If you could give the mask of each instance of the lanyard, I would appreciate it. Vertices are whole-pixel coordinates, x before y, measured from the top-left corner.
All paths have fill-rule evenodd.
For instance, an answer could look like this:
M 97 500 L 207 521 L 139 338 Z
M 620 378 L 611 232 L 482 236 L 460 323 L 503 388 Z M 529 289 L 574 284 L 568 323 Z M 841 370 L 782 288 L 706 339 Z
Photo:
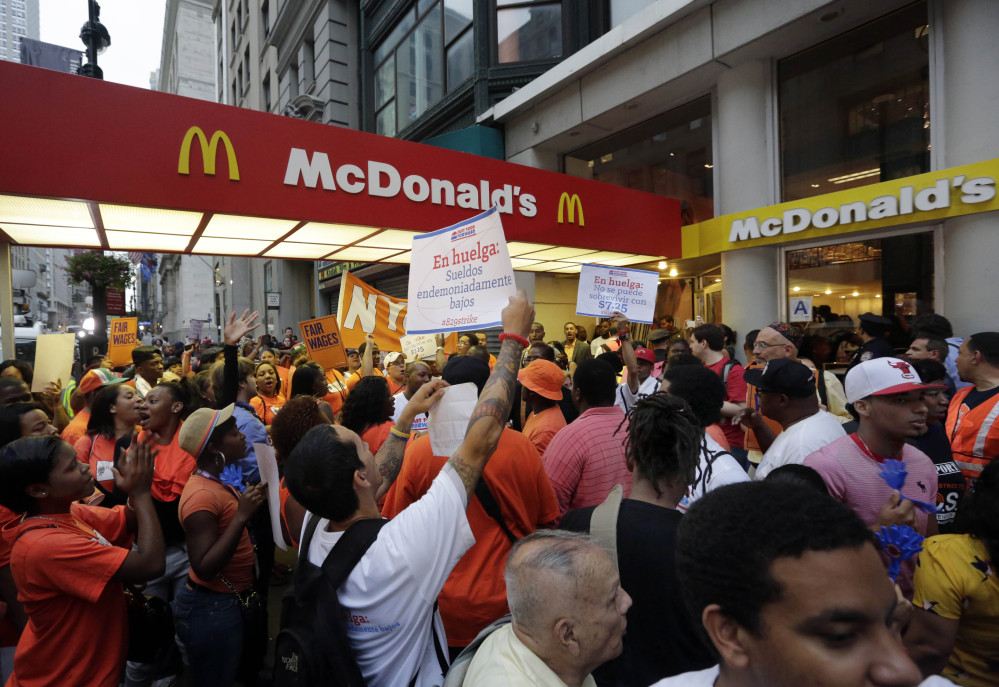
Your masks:
M 873 452 L 863 441 L 856 432 L 849 435 L 850 437 L 865 455 L 880 464 L 887 460 L 887 459 L 902 460 L 901 455 L 897 458 L 892 458 L 888 456 L 882 456 Z
M 194 473 L 195 474 L 221 485 L 230 493 L 239 500 L 240 496 L 234 488 L 224 482 L 218 477 L 200 468 L 197 468 Z
M 85 527 L 77 520 L 75 516 L 70 515 L 71 522 L 61 518 L 33 515 L 35 516 L 26 516 L 22 519 L 22 523 L 27 519 L 39 519 L 52 521 L 64 527 L 69 527 L 82 533 L 86 536 L 95 540 L 103 546 L 111 546 L 111 543 L 95 529 L 90 527 Z

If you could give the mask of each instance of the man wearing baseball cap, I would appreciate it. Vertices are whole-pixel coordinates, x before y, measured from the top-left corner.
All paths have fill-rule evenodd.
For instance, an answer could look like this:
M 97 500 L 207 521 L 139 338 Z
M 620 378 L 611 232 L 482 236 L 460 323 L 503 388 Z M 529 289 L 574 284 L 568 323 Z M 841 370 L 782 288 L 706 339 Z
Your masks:
M 815 451 L 846 435 L 839 421 L 829 413 L 819 407 L 812 370 L 802 363 L 788 358 L 777 358 L 768 362 L 764 368 L 751 368 L 744 373 L 745 381 L 755 387 L 761 414 L 779 423 L 782 430 L 764 454 L 755 473 L 755 479 L 764 479 L 771 470 L 784 464 L 801 464 L 805 458 Z
M 651 374 L 656 362 L 655 352 L 643 347 L 635 350 L 631 342 L 627 317 L 619 312 L 614 312 L 611 319 L 613 329 L 616 333 L 621 344 L 620 349 L 627 371 L 625 380 L 620 384 L 616 394 L 615 403 L 626 413 L 642 398 L 656 393 L 660 383 L 658 378 Z
M 862 362 L 883 357 L 890 357 L 894 355 L 894 349 L 884 336 L 890 330 L 893 324 L 892 320 L 886 317 L 868 312 L 860 315 L 857 332 L 863 344 L 855 352 L 850 364 L 850 371 Z
M 538 451 L 539 455 L 543 455 L 550 441 L 559 430 L 567 425 L 558 402 L 563 398 L 562 384 L 564 379 L 564 372 L 553 362 L 539 358 L 518 372 L 518 379 L 523 387 L 522 398 L 533 409 L 523 428 L 523 433 L 534 445 Z
M 882 357 L 860 363 L 848 372 L 845 384 L 846 394 L 858 417 L 858 430 L 807 456 L 803 464 L 820 472 L 831 495 L 851 508 L 873 529 L 893 525 L 908 525 L 926 537 L 937 534 L 934 502 L 938 484 L 936 470 L 932 460 L 922 452 L 906 443 L 906 439 L 918 436 L 925 431 L 928 410 L 923 398 L 924 390 L 935 387 L 923 384 L 912 365 L 898 358 Z M 880 474 L 886 461 L 890 459 L 901 461 L 908 473 L 900 494 L 889 486 Z M 903 561 L 898 582 L 907 598 L 911 598 L 914 560 Z M 916 506 L 913 500 L 932 504 L 925 509 Z

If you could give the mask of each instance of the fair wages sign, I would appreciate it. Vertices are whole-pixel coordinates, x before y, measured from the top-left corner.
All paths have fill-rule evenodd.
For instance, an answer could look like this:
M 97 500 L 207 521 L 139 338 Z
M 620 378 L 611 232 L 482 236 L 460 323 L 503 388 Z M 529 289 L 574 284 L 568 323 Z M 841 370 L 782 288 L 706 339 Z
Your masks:
M 131 351 L 137 346 L 138 321 L 136 317 L 130 318 L 118 318 L 111 320 L 108 350 L 108 356 L 115 367 L 130 365 L 132 361 Z
M 375 344 L 383 351 L 406 351 L 402 339 L 407 333 L 408 300 L 391 297 L 375 289 L 348 271 L 343 273 L 338 306 L 338 324 L 345 347 L 357 349 L 369 333 L 374 336 Z M 454 353 L 457 349 L 457 335 L 445 338 L 444 348 L 446 353 Z M 435 344 L 431 356 L 437 351 Z M 412 359 L 407 352 L 407 359 Z
M 347 367 L 347 357 L 335 316 L 331 315 L 325 317 L 299 322 L 302 339 L 309 353 L 310 359 L 321 365 L 324 369 Z
M 490 210 L 461 223 L 434 232 L 414 236 L 410 267 L 408 334 L 424 334 L 455 331 L 468 328 L 484 328 L 501 326 L 501 311 L 516 292 L 512 266 L 498 209 L 495 205 Z
M 587 264 L 581 268 L 577 298 L 576 314 L 601 318 L 606 318 L 616 311 L 623 313 L 632 322 L 651 323 L 653 319 L 659 275 L 657 272 Z

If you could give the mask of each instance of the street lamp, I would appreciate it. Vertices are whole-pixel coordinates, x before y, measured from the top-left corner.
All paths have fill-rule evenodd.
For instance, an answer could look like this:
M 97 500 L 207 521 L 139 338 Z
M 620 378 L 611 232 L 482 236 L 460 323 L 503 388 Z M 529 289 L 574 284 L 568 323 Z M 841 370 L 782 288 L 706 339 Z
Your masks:
M 82 65 L 77 72 L 80 75 L 103 80 L 103 72 L 97 64 L 97 56 L 103 53 L 111 43 L 108 31 L 104 25 L 99 22 L 100 9 L 96 0 L 88 0 L 89 10 L 89 21 L 82 26 L 80 37 L 87 49 L 87 64 Z

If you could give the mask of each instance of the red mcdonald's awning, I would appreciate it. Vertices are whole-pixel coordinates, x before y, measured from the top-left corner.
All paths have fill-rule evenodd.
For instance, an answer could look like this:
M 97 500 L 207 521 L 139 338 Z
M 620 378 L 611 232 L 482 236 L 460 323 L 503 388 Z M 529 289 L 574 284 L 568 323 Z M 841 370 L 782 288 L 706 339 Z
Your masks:
M 679 203 L 671 199 L 547 171 L 410 142 L 11 63 L 0 63 L 0 125 L 4 134 L 4 162 L 0 171 L 0 227 L 10 242 L 29 245 L 86 246 L 114 249 L 406 263 L 412 235 L 457 223 L 498 202 L 516 269 L 577 273 L 581 262 L 628 265 L 681 255 Z

